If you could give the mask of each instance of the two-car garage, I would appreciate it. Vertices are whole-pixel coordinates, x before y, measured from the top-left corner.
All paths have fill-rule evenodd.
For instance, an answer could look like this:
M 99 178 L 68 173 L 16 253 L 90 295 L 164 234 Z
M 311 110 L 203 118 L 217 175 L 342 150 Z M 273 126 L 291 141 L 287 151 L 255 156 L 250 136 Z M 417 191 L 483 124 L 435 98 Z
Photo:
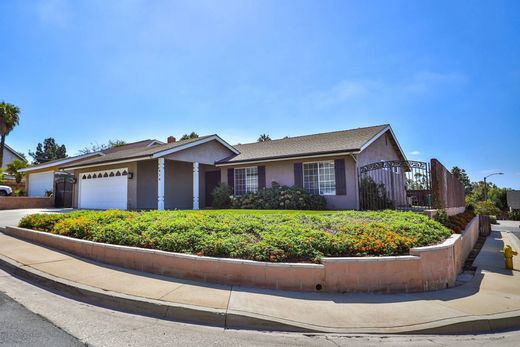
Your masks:
M 81 173 L 78 178 L 78 208 L 85 209 L 119 209 L 126 210 L 128 206 L 128 168 L 119 168 L 100 171 Z

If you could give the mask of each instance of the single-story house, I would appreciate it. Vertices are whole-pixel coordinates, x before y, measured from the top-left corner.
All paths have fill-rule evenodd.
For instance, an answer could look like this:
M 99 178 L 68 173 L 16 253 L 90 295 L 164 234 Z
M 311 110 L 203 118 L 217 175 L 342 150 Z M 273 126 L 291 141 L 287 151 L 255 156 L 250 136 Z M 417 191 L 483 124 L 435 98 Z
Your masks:
M 19 172 L 26 172 L 26 187 L 27 195 L 31 197 L 44 197 L 51 193 L 55 193 L 56 191 L 55 183 L 56 177 L 64 173 L 71 173 L 60 169 L 66 165 L 75 165 L 85 160 L 110 154 L 119 151 L 135 148 L 148 148 L 155 145 L 164 144 L 163 142 L 156 140 L 145 140 L 137 142 L 131 143 L 121 146 L 115 147 L 101 151 L 94 152 L 86 154 L 54 160 L 43 163 L 23 169 L 19 170 Z
M 289 186 L 299 186 L 313 193 L 320 194 L 326 198 L 328 209 L 359 209 L 357 168 L 370 163 L 392 160 L 407 160 L 389 124 L 369 127 L 316 134 L 248 144 L 231 145 L 216 134 L 176 142 L 175 137 L 169 137 L 166 144 L 155 143 L 149 146 L 137 146 L 130 148 L 120 148 L 116 151 L 94 155 L 79 161 L 52 164 L 53 173 L 58 167 L 74 174 L 73 207 L 88 209 L 107 209 L 112 208 L 137 210 L 146 209 L 197 209 L 211 206 L 211 191 L 221 183 L 228 183 L 237 195 L 271 186 L 273 182 Z
M 16 160 L 26 161 L 27 160 L 23 157 L 17 152 L 9 146 L 6 144 L 4 144 L 3 155 L 3 160 L 1 168 L 5 174 L 6 168 L 7 170 L 7 165 L 15 161 Z
M 512 191 L 507 191 L 507 202 L 510 209 L 510 211 L 520 210 L 520 190 L 510 190 Z

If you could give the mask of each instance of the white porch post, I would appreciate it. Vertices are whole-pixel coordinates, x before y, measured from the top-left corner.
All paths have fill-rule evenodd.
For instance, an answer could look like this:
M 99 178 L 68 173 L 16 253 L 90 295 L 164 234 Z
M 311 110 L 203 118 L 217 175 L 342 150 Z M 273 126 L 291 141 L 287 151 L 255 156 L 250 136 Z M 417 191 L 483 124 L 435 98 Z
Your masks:
M 165 163 L 165 159 L 163 158 L 159 158 L 158 161 L 158 210 L 164 210 L 164 201 L 165 181 L 165 175 L 164 171 Z
M 193 166 L 193 210 L 198 210 L 199 208 L 199 163 L 194 161 Z

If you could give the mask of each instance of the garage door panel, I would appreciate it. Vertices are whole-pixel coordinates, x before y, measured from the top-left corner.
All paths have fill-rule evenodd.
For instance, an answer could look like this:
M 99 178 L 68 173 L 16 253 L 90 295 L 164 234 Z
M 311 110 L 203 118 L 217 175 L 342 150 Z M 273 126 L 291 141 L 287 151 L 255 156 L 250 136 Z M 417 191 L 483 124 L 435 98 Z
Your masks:
M 28 182 L 28 195 L 31 197 L 42 197 L 46 196 L 46 191 L 53 191 L 54 183 L 54 171 L 48 171 L 50 172 L 34 173 L 29 175 Z
M 87 173 L 80 175 L 79 198 L 79 208 L 88 209 L 127 209 L 128 189 L 128 179 L 126 173 L 128 169 L 113 169 L 105 172 Z

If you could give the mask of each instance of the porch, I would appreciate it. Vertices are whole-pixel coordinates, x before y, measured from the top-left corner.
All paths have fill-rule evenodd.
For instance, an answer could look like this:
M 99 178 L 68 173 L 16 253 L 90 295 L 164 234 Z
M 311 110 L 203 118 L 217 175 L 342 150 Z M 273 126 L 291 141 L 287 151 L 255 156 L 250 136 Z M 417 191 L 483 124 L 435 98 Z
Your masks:
M 220 169 L 212 165 L 196 161 L 192 162 L 182 161 L 163 158 L 159 158 L 156 160 L 151 160 L 141 161 L 137 163 L 137 176 L 136 209 L 156 209 L 160 210 L 177 209 L 192 209 L 196 210 L 211 206 L 212 199 L 210 194 L 220 181 Z

